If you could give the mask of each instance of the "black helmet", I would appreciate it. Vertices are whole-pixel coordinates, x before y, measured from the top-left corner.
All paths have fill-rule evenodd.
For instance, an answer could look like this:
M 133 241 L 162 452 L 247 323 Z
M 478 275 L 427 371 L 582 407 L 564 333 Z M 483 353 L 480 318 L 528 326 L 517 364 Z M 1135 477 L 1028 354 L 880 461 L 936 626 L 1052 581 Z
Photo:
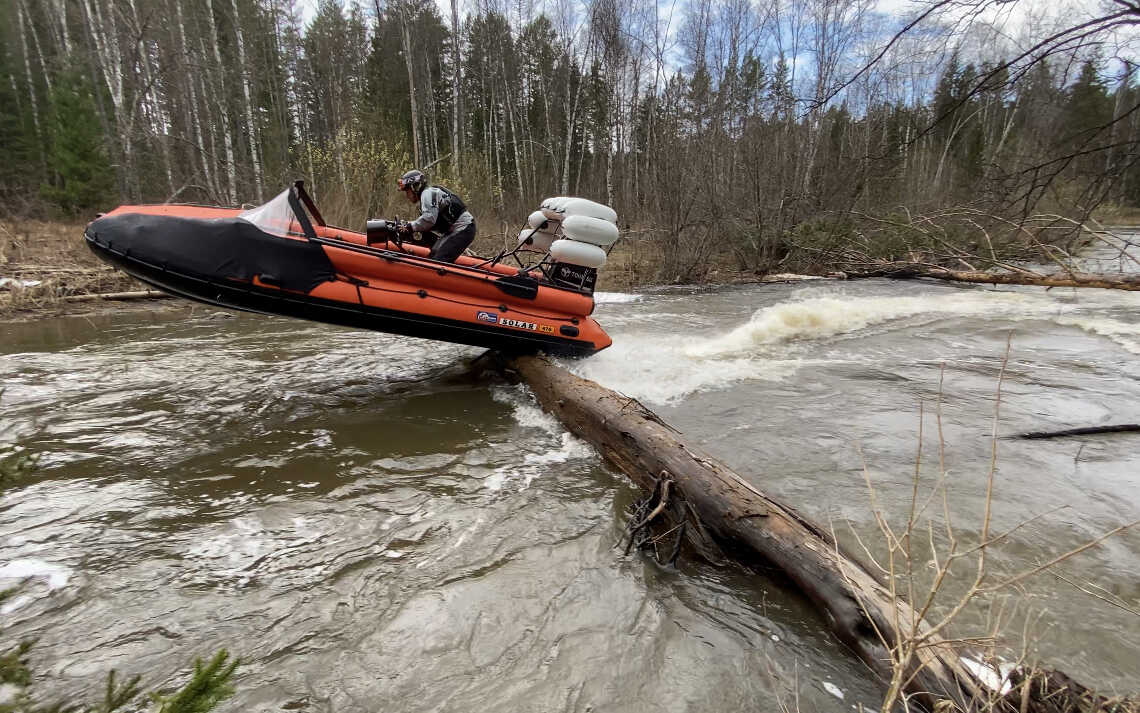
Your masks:
M 418 195 L 427 185 L 427 178 L 423 172 L 419 170 L 414 169 L 407 172 L 397 180 L 397 185 L 400 190 L 405 190 L 410 189 Z

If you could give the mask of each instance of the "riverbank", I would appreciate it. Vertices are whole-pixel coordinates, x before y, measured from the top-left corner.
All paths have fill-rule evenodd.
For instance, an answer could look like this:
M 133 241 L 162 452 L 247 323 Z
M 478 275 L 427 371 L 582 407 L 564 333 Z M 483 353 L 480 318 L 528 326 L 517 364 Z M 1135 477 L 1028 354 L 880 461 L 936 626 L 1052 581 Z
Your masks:
M 735 284 L 784 280 L 783 275 L 852 275 L 884 261 L 946 266 L 956 270 L 972 264 L 979 268 L 1040 258 L 1040 235 L 1060 241 L 1070 253 L 1094 238 L 1070 221 L 1042 221 L 1031 235 L 1028 228 L 1007 228 L 1002 235 L 966 230 L 959 223 L 970 216 L 948 215 L 935 219 L 884 219 L 857 226 L 846 221 L 813 221 L 780 238 L 727 234 L 711 237 L 694 234 L 674 235 L 658 229 L 627 229 L 599 275 L 597 290 L 624 291 L 652 285 L 687 284 Z M 147 286 L 97 259 L 83 242 L 84 222 L 56 222 L 26 219 L 0 221 L 0 321 L 24 321 L 46 316 L 179 308 L 188 304 L 181 300 L 140 299 L 107 301 L 93 296 L 146 291 Z M 478 236 L 472 250 L 479 255 L 493 255 L 515 243 L 509 231 Z M 1129 209 L 1104 210 L 1098 219 L 1124 225 L 1140 223 L 1140 212 Z M 986 257 L 976 257 L 984 233 Z
M 87 249 L 82 238 L 84 223 L 47 222 L 36 220 L 0 221 L 0 319 L 17 320 L 67 313 L 84 313 L 105 308 L 100 302 L 71 302 L 67 297 L 142 290 L 146 287 L 134 279 L 102 262 Z M 157 304 L 137 305 L 133 307 L 155 308 Z
M 121 293 L 146 293 L 148 286 L 103 262 L 88 250 L 83 240 L 84 222 L 52 222 L 36 220 L 0 220 L 0 321 L 25 321 L 49 316 L 92 314 L 114 311 L 162 310 L 184 308 L 188 303 L 183 300 L 167 300 L 160 293 L 153 298 L 137 295 L 128 300 L 87 299 L 94 296 Z M 623 291 L 662 282 L 661 248 L 647 238 L 634 233 L 615 248 L 606 267 L 600 271 L 598 285 L 599 291 Z M 759 281 L 762 276 L 755 272 L 743 271 L 734 266 L 728 256 L 714 254 L 699 275 L 676 275 L 667 282 L 698 282 L 702 284 L 746 283 Z M 503 246 L 505 238 L 501 235 L 479 236 L 473 248 L 478 254 L 496 254 Z

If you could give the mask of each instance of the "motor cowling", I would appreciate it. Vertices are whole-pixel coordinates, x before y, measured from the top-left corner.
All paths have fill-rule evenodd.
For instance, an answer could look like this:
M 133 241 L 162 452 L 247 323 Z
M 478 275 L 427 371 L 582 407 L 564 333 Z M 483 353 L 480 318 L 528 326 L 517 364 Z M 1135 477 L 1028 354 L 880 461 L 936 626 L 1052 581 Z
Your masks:
M 397 231 L 397 224 L 393 221 L 382 219 L 369 219 L 366 223 L 366 240 L 369 245 L 382 242 L 387 242 L 395 238 Z

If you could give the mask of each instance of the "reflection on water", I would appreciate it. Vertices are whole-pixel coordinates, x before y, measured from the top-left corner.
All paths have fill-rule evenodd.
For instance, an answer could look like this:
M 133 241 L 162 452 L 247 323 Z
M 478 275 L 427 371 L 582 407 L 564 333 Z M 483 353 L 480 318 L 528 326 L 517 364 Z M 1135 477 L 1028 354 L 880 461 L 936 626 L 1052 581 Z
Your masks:
M 222 317 L 200 310 L 7 326 L 1 361 L 0 438 L 41 454 L 42 470 L 0 495 L 0 586 L 20 583 L 19 595 L 4 604 L 0 645 L 35 636 L 37 669 L 74 693 L 109 668 L 173 678 L 187 659 L 227 645 L 245 660 L 230 710 L 780 710 L 781 701 L 820 711 L 876 703 L 877 688 L 830 636 L 802 599 L 766 578 L 690 562 L 670 571 L 620 551 L 624 512 L 634 493 L 591 452 L 534 405 L 525 389 L 471 376 L 465 365 L 478 350 L 254 316 Z M 599 299 L 598 318 L 614 333 L 615 347 L 572 368 L 650 403 L 691 438 L 773 493 L 881 555 L 863 481 L 863 459 L 889 516 L 905 517 L 914 467 L 920 402 L 925 404 L 923 487 L 936 480 L 938 437 L 931 414 L 939 400 L 954 524 L 964 539 L 979 531 L 994 395 L 1009 336 L 1000 433 L 1139 420 L 1140 297 L 1128 294 L 866 282 L 663 291 Z M 1048 513 L 1011 536 L 993 559 L 998 575 L 1046 560 L 1140 512 L 1134 437 L 1124 435 L 1041 442 L 1000 440 L 994 531 Z M 1083 680 L 1127 690 L 1139 676 L 1140 628 L 1133 617 L 1048 576 L 1030 580 L 1028 606 L 1044 612 L 1043 656 Z M 1064 577 L 1140 605 L 1138 533 L 1128 533 L 1062 565 Z

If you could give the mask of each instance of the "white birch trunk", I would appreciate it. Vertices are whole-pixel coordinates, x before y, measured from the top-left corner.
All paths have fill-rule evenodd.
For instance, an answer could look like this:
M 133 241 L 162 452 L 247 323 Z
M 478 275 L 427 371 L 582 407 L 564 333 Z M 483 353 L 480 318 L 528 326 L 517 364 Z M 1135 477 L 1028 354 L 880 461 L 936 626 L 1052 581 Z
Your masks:
M 244 38 L 237 4 L 237 0 L 230 0 L 234 14 L 234 26 L 239 59 L 239 66 L 241 73 L 245 107 L 245 114 L 250 152 L 250 157 L 253 167 L 257 200 L 260 203 L 264 201 L 263 194 L 262 173 L 259 153 L 257 128 L 254 122 L 249 77 L 249 69 L 247 65 L 244 44 Z
M 71 52 L 71 44 L 67 16 L 67 0 L 52 0 L 55 17 L 59 24 L 61 45 L 64 51 L 64 56 L 70 58 Z
M 38 102 L 34 83 L 26 37 L 24 14 L 22 1 L 16 6 L 18 30 L 24 63 L 26 79 L 31 105 L 34 127 L 38 138 L 42 138 L 42 133 Z
M 410 8 L 406 3 L 400 6 L 401 33 L 403 50 L 409 85 L 409 104 L 411 115 L 414 163 L 418 167 L 422 166 L 421 160 L 422 156 L 419 135 L 419 129 L 418 112 L 412 54 L 412 47 L 410 35 Z
M 159 143 L 163 161 L 164 170 L 167 178 L 169 191 L 168 195 L 172 195 L 175 191 L 169 149 L 166 138 L 166 128 L 152 75 L 148 48 L 142 32 L 136 5 L 134 0 L 128 1 L 135 27 L 138 33 L 137 48 L 143 68 L 143 75 L 146 85 L 145 100 L 149 107 L 151 127 Z
M 193 75 L 189 67 L 189 52 L 186 40 L 184 16 L 180 0 L 174 0 L 179 33 L 179 38 L 182 63 L 180 70 L 186 81 L 190 123 L 194 141 L 198 151 L 198 156 L 203 172 L 203 177 L 207 187 L 213 194 L 217 195 L 218 191 L 213 179 L 210 160 L 206 152 L 197 103 L 197 93 Z
M 519 192 L 519 199 L 522 200 L 525 196 L 525 190 L 523 184 L 523 175 L 524 167 L 520 157 L 518 134 L 514 117 L 514 111 L 512 93 L 507 85 L 507 75 L 503 59 L 503 53 L 500 49 L 500 67 L 504 85 L 504 98 L 512 140 L 513 154 L 515 160 L 517 185 Z
M 237 201 L 236 174 L 236 165 L 234 160 L 233 143 L 230 128 L 230 119 L 225 95 L 224 68 L 220 52 L 219 41 L 216 24 L 213 12 L 212 0 L 206 0 L 206 13 L 209 25 L 215 62 L 218 73 L 216 84 L 216 100 L 221 114 L 223 139 L 228 183 L 227 188 L 227 200 L 230 205 L 235 205 Z
M 24 7 L 24 14 L 27 18 L 28 22 L 28 28 L 35 51 L 48 92 L 49 96 L 52 94 L 53 90 L 51 75 L 44 61 L 44 57 L 38 35 L 36 31 L 34 20 L 30 12 L 27 8 L 23 0 L 19 0 L 17 4 Z M 25 59 L 27 62 L 26 50 L 25 46 Z
M 452 113 L 451 129 L 452 171 L 454 176 L 458 177 L 460 170 L 460 133 L 459 129 L 461 92 L 461 63 L 459 43 L 459 25 L 458 0 L 451 0 L 452 26 L 452 60 L 453 64 L 452 81 Z

